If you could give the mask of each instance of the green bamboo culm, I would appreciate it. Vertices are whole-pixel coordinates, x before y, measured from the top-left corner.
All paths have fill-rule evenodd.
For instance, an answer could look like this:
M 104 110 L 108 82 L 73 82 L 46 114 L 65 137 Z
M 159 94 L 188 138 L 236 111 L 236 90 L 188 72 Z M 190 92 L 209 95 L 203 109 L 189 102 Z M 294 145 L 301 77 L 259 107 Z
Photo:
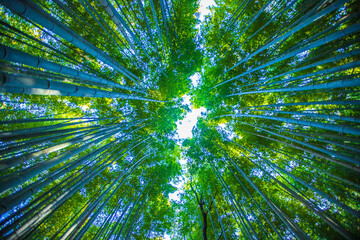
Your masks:
M 263 0 L 215 1 L 207 7 L 208 15 L 204 16 L 205 2 L 188 0 L 0 0 L 0 233 L 1 239 L 180 239 L 356 239 L 359 235 L 360 153 L 360 94 L 360 29 L 359 0 Z M 190 137 L 182 137 L 181 129 L 200 111 Z

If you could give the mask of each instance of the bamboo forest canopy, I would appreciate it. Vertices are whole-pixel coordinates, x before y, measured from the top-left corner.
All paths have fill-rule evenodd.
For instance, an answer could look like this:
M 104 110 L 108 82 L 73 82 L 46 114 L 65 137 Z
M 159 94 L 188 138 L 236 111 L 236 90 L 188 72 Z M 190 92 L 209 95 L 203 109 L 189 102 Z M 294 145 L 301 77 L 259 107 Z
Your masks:
M 355 0 L 216 0 L 209 14 L 200 22 L 200 2 L 193 0 L 0 0 L 0 239 L 204 239 L 357 239 L 360 234 L 360 16 L 360 2 Z M 192 131 L 192 138 L 180 139 L 176 129 L 178 123 L 195 108 L 205 109 Z M 199 77 L 197 85 L 191 82 L 195 75 Z M 185 102 L 186 96 L 191 98 L 191 106 Z

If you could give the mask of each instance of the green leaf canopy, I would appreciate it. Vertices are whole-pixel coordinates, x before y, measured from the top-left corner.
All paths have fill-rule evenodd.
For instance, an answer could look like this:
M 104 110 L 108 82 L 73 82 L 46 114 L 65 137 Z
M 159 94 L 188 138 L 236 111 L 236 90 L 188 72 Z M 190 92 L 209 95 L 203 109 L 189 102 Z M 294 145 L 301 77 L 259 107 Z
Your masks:
M 360 58 L 360 6 L 357 0 L 231 0 L 217 1 L 210 7 L 211 13 L 200 22 L 200 1 L 183 0 L 0 0 L 0 233 L 1 239 L 236 239 L 356 239 L 360 234 L 360 139 L 359 116 Z M 179 139 L 176 126 L 192 108 L 206 109 L 193 129 L 191 138 Z M 184 96 L 191 96 L 191 105 L 186 104 Z M 200 77 L 197 85 L 191 82 L 195 75 Z

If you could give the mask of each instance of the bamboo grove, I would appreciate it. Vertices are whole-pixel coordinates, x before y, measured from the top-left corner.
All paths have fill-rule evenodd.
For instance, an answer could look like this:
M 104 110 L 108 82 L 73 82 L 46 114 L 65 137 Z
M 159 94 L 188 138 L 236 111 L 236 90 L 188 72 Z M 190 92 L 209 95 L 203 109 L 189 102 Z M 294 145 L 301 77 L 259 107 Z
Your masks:
M 168 194 L 176 189 L 170 184 L 180 173 L 179 158 L 180 148 L 172 138 L 176 127 L 175 123 L 185 111 L 177 99 L 190 90 L 190 77 L 201 66 L 201 54 L 194 41 L 196 20 L 193 15 L 196 11 L 196 3 L 188 1 L 97 1 L 2 1 L 1 14 L 1 105 L 1 219 L 0 238 L 11 239 L 129 239 L 158 238 L 170 229 L 174 211 L 168 200 Z
M 360 2 L 353 0 L 219 0 L 201 24 L 198 18 L 199 1 L 185 0 L 1 0 L 0 14 L 0 82 L 0 190 L 0 239 L 164 239 L 165 234 L 175 239 L 357 239 L 360 234 L 360 136 L 359 120 L 360 52 Z M 184 117 L 189 108 L 181 99 L 186 94 L 191 95 L 193 106 L 207 108 L 193 130 L 193 137 L 182 141 L 176 138 L 176 122 Z M 177 190 L 173 185 L 180 181 L 182 175 L 185 179 L 177 200 L 169 200 L 169 194 Z M 190 76 L 197 72 L 201 75 L 197 88 L 191 85 Z M 179 164 L 180 159 L 187 159 L 184 167 Z

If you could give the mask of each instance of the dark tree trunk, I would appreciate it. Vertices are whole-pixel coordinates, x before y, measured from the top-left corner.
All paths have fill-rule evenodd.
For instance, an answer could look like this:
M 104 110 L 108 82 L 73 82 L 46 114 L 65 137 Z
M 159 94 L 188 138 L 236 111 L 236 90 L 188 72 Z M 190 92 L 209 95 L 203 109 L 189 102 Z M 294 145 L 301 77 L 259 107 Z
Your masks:
M 207 240 L 207 212 L 205 212 L 201 204 L 200 206 L 201 210 L 203 219 L 203 226 L 202 230 L 203 240 Z

